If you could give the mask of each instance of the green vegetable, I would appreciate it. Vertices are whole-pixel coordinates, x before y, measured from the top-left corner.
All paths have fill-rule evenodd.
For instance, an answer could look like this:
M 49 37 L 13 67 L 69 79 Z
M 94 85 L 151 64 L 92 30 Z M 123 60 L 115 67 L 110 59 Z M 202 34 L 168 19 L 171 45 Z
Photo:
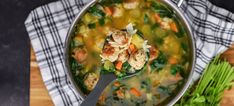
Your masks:
M 198 83 L 195 87 L 195 89 L 191 89 L 192 87 L 188 90 L 182 98 L 176 105 L 179 106 L 218 106 L 223 96 L 224 90 L 228 89 L 232 84 L 232 82 L 234 79 L 234 68 L 227 62 L 220 59 L 219 60 L 220 56 L 216 56 L 213 61 L 209 63 L 209 64 L 205 69 L 203 74 L 200 79 Z
M 149 23 L 150 20 L 147 14 L 145 14 L 144 17 L 144 22 L 145 24 Z
M 164 43 L 164 39 L 162 38 L 157 37 L 153 40 L 159 45 L 162 45 Z
M 181 44 L 182 49 L 186 52 L 188 51 L 188 45 L 183 42 Z
M 170 89 L 169 88 L 169 87 L 164 86 L 160 86 L 157 88 L 158 92 L 160 92 L 164 94 L 171 95 L 172 93 Z
M 151 26 L 151 30 L 155 30 L 156 28 L 160 26 L 159 23 L 156 23 Z
M 105 18 L 101 18 L 100 20 L 99 18 L 99 25 L 103 26 L 105 23 Z
M 109 72 L 114 72 L 115 71 L 115 67 L 113 63 L 107 60 L 107 61 L 104 62 L 104 69 Z
M 97 7 L 97 5 L 93 6 L 87 11 L 90 13 L 95 16 L 100 17 L 104 17 L 105 15 L 105 13 Z
M 176 75 L 177 72 L 180 72 L 180 74 L 184 72 L 181 71 L 184 71 L 183 67 L 180 65 L 172 65 L 171 67 L 171 71 L 170 71 L 172 75 Z
M 163 69 L 163 68 L 167 63 L 167 56 L 166 58 L 165 54 L 163 54 L 160 50 L 158 58 L 152 61 L 150 65 L 152 69 L 150 70 L 155 71 L 159 71 Z
M 96 28 L 96 24 L 94 23 L 90 23 L 89 25 L 88 23 L 88 28 L 91 29 L 92 29 Z
M 124 62 L 122 68 L 123 71 L 128 71 L 131 67 L 129 63 L 128 62 Z
M 160 15 L 160 17 L 165 17 L 172 18 L 173 16 L 173 12 L 168 8 L 164 5 L 163 4 L 156 1 L 152 1 L 151 4 L 151 6 L 152 10 Z
M 175 19 L 173 19 L 177 26 L 178 30 L 178 32 L 176 34 L 177 37 L 180 38 L 184 37 L 185 35 L 185 29 L 181 26 L 184 26 L 179 22 L 178 17 L 174 17 L 176 16 L 172 17 Z
M 150 78 L 147 78 L 141 82 L 141 88 L 146 90 L 146 92 L 150 92 L 151 86 L 151 82 Z
M 132 43 L 139 49 L 141 49 L 144 42 L 144 39 L 140 36 L 138 34 L 134 34 L 132 37 L 131 43 Z
M 109 6 L 114 4 L 118 4 L 123 3 L 123 0 L 102 0 L 101 3 L 101 4 Z

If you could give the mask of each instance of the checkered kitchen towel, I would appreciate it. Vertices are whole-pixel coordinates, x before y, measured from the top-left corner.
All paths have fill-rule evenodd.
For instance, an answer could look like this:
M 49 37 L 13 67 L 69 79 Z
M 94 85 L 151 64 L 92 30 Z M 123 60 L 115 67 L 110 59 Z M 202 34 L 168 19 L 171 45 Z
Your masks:
M 66 106 L 73 105 L 79 105 L 83 99 L 75 92 L 67 78 L 66 72 L 63 59 L 63 51 L 64 43 L 68 29 L 73 20 L 85 4 L 91 0 L 61 0 L 37 8 L 30 13 L 26 21 L 25 20 L 25 25 L 31 40 L 31 43 L 36 54 L 36 56 L 40 69 L 44 82 L 55 105 L 59 106 L 66 105 Z M 195 80 L 202 72 L 207 63 L 216 55 L 224 51 L 231 45 L 234 40 L 234 14 L 226 10 L 213 5 L 209 1 L 205 0 L 188 0 L 185 2 L 183 2 L 181 10 L 185 15 L 189 22 L 192 27 L 197 50 L 196 54 L 197 56 L 195 69 L 196 73 Z M 176 4 L 176 0 L 172 1 Z

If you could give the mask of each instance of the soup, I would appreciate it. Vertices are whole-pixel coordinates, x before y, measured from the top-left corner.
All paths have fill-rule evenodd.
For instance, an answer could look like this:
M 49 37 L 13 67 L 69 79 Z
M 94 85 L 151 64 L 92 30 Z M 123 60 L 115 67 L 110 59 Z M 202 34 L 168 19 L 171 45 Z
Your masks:
M 104 74 L 110 72 L 115 72 L 119 79 L 111 83 L 104 91 L 100 97 L 97 105 L 102 105 L 115 106 L 124 105 L 128 106 L 133 105 L 159 105 L 171 97 L 178 93 L 189 73 L 189 66 L 192 64 L 189 62 L 190 50 L 188 45 L 187 34 L 178 17 L 165 5 L 161 2 L 157 0 L 102 0 L 95 5 L 89 8 L 78 23 L 70 44 L 70 65 L 74 80 L 84 94 L 88 95 L 90 91 L 94 88 L 99 78 L 100 74 Z M 126 34 L 123 29 L 124 29 L 131 24 L 134 29 L 137 29 L 136 35 L 133 34 L 130 36 L 131 40 L 122 52 L 115 55 L 109 55 L 115 53 L 116 48 L 112 42 L 108 46 L 106 40 L 109 38 L 116 42 L 121 41 L 127 37 L 119 36 L 114 36 L 110 34 L 116 31 L 117 35 L 121 35 Z M 141 70 L 136 76 L 122 80 L 121 76 L 126 75 L 125 71 L 129 71 L 131 67 L 135 70 Z M 138 52 L 145 55 L 145 61 L 141 62 L 137 61 L 133 61 L 132 56 L 136 55 Z M 108 56 L 113 56 L 107 59 L 102 57 L 104 52 L 108 54 Z M 147 42 L 147 49 L 143 49 L 143 42 Z M 135 60 L 142 55 L 138 55 L 134 57 Z M 139 51 L 144 50 L 144 53 Z M 111 49 L 109 47 L 115 47 Z

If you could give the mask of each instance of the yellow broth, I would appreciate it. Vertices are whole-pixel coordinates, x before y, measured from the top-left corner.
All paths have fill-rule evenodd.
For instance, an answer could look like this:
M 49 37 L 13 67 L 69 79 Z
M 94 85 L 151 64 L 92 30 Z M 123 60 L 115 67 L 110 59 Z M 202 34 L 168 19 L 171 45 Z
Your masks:
M 126 105 L 128 106 L 133 105 L 156 105 L 161 103 L 165 100 L 174 95 L 179 91 L 180 86 L 184 84 L 184 80 L 187 76 L 189 72 L 188 68 L 190 65 L 189 61 L 190 49 L 188 45 L 187 34 L 177 17 L 164 5 L 160 1 L 148 0 L 115 0 L 106 0 L 100 2 L 87 11 L 77 24 L 75 33 L 72 39 L 70 50 L 70 64 L 74 79 L 80 88 L 86 95 L 93 89 L 94 85 L 87 86 L 87 84 L 95 84 L 99 76 L 102 69 L 102 64 L 100 56 L 105 39 L 109 31 L 113 29 L 123 29 L 130 23 L 136 24 L 134 27 L 143 33 L 145 40 L 148 40 L 148 44 L 149 44 L 157 49 L 157 58 L 148 62 L 146 68 L 136 76 L 123 80 L 119 80 L 112 83 L 107 87 L 100 98 L 98 105 L 109 105 L 113 106 Z M 138 4 L 135 8 L 127 9 L 124 7 L 125 3 L 131 3 L 133 2 L 138 2 Z M 171 24 L 162 26 L 169 21 L 169 23 L 175 23 L 176 27 L 178 31 L 173 30 Z M 113 15 L 120 10 L 122 15 L 117 17 Z M 106 6 L 112 11 L 112 15 L 105 10 Z M 97 79 L 93 78 L 87 77 L 89 73 L 96 74 L 90 77 L 97 77 Z M 159 16 L 162 22 L 159 22 L 158 18 L 155 14 Z M 84 61 L 78 56 L 86 57 Z M 85 49 L 82 53 L 80 49 Z M 88 80 L 96 80 L 96 81 L 86 81 Z M 119 10 L 115 10 L 117 7 Z

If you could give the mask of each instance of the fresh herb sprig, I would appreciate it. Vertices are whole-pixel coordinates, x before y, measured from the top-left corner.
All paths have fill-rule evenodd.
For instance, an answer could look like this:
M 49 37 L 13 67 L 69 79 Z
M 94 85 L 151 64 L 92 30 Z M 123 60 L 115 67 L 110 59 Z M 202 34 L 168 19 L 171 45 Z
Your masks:
M 232 83 L 232 82 L 234 79 L 234 68 L 227 62 L 220 59 L 220 56 L 216 56 L 213 61 L 205 68 L 204 73 L 201 77 L 198 83 L 195 87 L 195 89 L 190 88 L 185 94 L 179 102 L 177 102 L 176 106 L 218 106 L 223 96 L 224 90 L 231 87 Z

